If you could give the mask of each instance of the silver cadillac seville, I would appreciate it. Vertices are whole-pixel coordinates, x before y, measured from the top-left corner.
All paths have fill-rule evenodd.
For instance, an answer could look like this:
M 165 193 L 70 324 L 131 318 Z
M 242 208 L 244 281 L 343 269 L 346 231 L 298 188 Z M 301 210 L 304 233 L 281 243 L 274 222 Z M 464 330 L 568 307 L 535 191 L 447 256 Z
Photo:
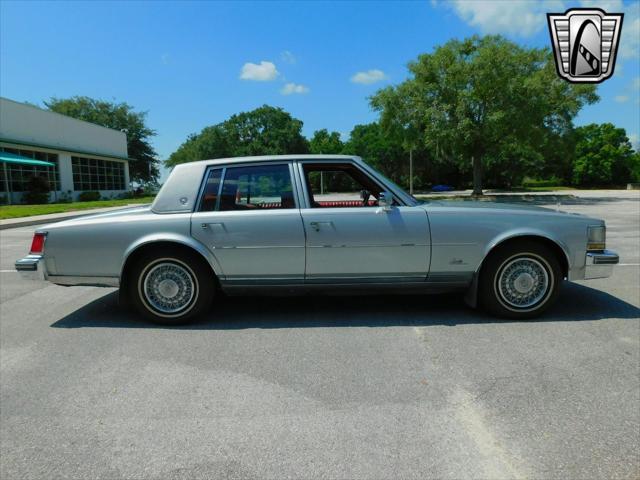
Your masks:
M 469 306 L 480 306 L 495 316 L 522 319 L 538 316 L 556 300 L 562 281 L 609 277 L 619 255 L 605 249 L 605 223 L 601 220 L 544 209 L 485 202 L 420 202 L 357 157 L 333 155 L 294 155 L 217 159 L 177 165 L 151 205 L 55 223 L 36 230 L 29 255 L 16 262 L 16 269 L 28 276 L 45 279 L 59 285 L 119 286 L 121 300 L 149 319 L 166 324 L 181 324 L 205 312 L 220 295 L 256 293 L 282 294 L 320 292 L 404 292 L 420 293 L 460 290 Z

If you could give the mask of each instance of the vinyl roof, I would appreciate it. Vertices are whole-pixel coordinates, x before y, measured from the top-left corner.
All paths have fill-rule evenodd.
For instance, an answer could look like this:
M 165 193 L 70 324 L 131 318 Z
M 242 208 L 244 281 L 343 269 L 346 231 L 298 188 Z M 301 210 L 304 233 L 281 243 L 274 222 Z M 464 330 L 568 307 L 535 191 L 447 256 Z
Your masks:
M 264 161 L 291 160 L 328 160 L 332 159 L 341 160 L 346 160 L 359 159 L 359 156 L 350 155 L 328 154 L 290 154 L 286 155 L 273 155 L 257 156 L 235 157 L 212 159 L 204 160 L 193 162 L 187 162 L 190 164 L 203 164 L 234 163 L 259 162 Z

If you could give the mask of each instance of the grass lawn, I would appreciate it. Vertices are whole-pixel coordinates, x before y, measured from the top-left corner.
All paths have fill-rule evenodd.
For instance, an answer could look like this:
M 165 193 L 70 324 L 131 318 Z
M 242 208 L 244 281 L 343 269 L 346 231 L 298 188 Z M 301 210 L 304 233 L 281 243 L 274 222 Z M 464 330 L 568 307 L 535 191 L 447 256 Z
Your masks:
M 573 187 L 561 186 L 529 186 L 525 188 L 526 191 L 537 192 L 563 191 L 566 190 L 573 190 L 577 189 Z
M 18 205 L 0 206 L 0 219 L 8 219 L 39 215 L 77 211 L 90 209 L 121 206 L 125 206 L 129 204 L 140 204 L 151 203 L 154 197 L 150 196 L 137 198 L 81 202 L 35 205 Z

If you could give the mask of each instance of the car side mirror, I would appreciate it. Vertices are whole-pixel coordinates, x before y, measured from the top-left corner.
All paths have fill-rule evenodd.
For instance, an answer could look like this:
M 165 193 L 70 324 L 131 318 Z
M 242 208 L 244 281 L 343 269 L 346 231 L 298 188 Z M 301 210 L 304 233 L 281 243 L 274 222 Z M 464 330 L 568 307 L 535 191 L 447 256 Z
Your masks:
M 378 204 L 380 208 L 384 211 L 390 211 L 393 203 L 393 196 L 390 192 L 386 192 L 384 191 L 379 193 Z

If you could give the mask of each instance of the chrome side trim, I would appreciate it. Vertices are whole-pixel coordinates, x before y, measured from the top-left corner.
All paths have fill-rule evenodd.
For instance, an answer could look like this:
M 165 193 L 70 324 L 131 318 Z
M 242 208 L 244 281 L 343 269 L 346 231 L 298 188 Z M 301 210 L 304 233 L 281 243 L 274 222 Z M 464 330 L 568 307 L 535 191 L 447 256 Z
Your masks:
M 311 294 L 319 294 L 336 296 L 345 295 L 374 295 L 439 293 L 464 290 L 465 285 L 458 283 L 431 283 L 423 281 L 412 282 L 407 281 L 403 282 L 328 283 L 282 284 L 230 284 L 226 282 L 221 282 L 222 289 L 226 294 L 234 296 L 249 295 L 262 295 L 293 296 Z
M 51 275 L 46 279 L 55 284 L 65 286 L 85 286 L 108 287 L 119 287 L 120 282 L 118 277 L 103 277 L 83 276 Z

